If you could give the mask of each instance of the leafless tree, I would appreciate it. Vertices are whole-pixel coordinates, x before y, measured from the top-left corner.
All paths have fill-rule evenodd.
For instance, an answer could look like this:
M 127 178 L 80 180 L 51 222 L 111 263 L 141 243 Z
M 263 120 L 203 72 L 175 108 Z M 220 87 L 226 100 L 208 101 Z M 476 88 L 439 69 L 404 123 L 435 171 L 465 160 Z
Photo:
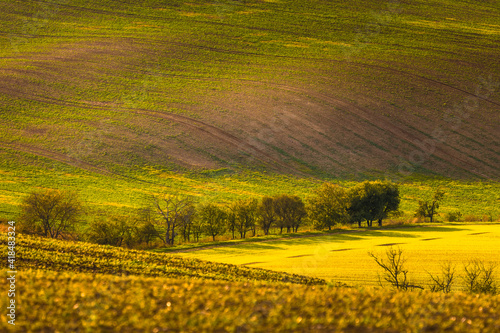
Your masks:
M 74 192 L 55 190 L 47 190 L 42 192 L 33 192 L 23 199 L 21 207 L 22 211 L 21 218 L 23 228 L 26 232 L 38 234 L 46 237 L 57 238 L 65 235 L 69 232 L 74 231 L 76 226 L 83 211 L 82 205 L 78 198 L 77 194 Z
M 496 294 L 498 289 L 497 284 L 496 286 L 494 275 L 497 265 L 491 262 L 488 267 L 482 261 L 478 260 L 472 260 L 465 264 L 464 263 L 464 268 L 465 274 L 463 277 L 468 292 L 475 293 L 483 293 Z
M 400 248 L 395 249 L 392 246 L 386 251 L 387 261 L 378 257 L 372 252 L 368 253 L 375 261 L 378 265 L 384 269 L 384 273 L 383 277 L 385 281 L 391 284 L 394 288 L 402 290 L 406 290 L 416 288 L 423 289 L 421 286 L 414 285 L 409 282 L 408 275 L 408 270 L 404 267 L 406 260 L 403 256 L 403 250 Z
M 448 294 L 451 290 L 452 285 L 455 280 L 455 266 L 449 262 L 445 262 L 441 267 L 441 276 L 434 276 L 428 272 L 431 278 L 432 282 L 430 287 L 431 291 L 435 292 L 440 291 Z
M 195 212 L 193 203 L 189 198 L 171 195 L 166 195 L 161 197 L 155 196 L 151 199 L 154 208 L 160 217 L 157 222 L 157 227 L 161 228 L 164 234 L 163 242 L 168 245 L 173 245 L 176 233 L 175 231 L 180 225 L 193 217 Z

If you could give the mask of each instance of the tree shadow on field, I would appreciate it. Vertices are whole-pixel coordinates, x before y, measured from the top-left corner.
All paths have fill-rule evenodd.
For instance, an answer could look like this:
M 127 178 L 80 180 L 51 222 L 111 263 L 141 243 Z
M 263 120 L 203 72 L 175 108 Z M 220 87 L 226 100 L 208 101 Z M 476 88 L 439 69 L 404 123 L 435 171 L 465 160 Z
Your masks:
M 298 245 L 319 245 L 323 243 L 342 243 L 350 241 L 362 240 L 364 237 L 356 235 L 350 234 L 337 234 L 325 235 L 310 237 L 302 237 L 283 239 L 269 241 L 269 243 L 286 246 L 286 247 Z M 255 246 L 259 245 L 254 243 Z
M 467 228 L 463 228 L 444 226 L 435 226 L 430 227 L 426 226 L 421 226 L 419 227 L 414 227 L 406 229 L 404 229 L 404 232 L 412 233 L 433 232 L 453 232 L 464 231 L 471 230 Z
M 226 254 L 230 251 L 251 250 L 249 251 L 272 250 L 283 250 L 284 247 L 274 244 L 270 244 L 262 242 L 250 242 L 248 243 L 243 243 L 229 244 L 222 246 L 215 246 L 208 249 L 215 252 L 219 252 L 222 254 Z
M 407 238 L 418 238 L 419 236 L 413 234 L 409 234 L 405 232 L 392 231 L 380 230 L 371 230 L 373 231 L 368 230 L 363 232 L 363 235 L 367 237 L 386 237 Z

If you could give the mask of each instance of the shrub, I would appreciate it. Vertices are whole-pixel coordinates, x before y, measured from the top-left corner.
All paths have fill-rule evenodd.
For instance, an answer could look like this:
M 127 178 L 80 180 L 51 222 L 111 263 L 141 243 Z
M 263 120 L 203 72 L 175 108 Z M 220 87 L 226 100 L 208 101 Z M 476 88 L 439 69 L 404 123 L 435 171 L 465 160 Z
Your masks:
M 133 222 L 128 221 L 126 217 L 118 216 L 114 216 L 108 219 L 97 219 L 92 222 L 86 232 L 86 240 L 93 243 L 104 245 L 120 246 L 125 245 L 128 247 L 132 247 L 141 241 L 139 232 L 139 228 L 137 228 Z
M 441 270 L 442 276 L 433 276 L 432 274 L 428 273 L 432 279 L 430 287 L 431 291 L 437 292 L 440 291 L 448 294 L 451 290 L 452 285 L 455 280 L 455 266 L 448 262 L 441 266 Z
M 462 217 L 462 215 L 460 211 L 456 211 L 454 212 L 450 212 L 446 214 L 446 220 L 450 222 L 459 222 Z
M 476 216 L 471 214 L 472 215 L 468 215 L 464 216 L 464 221 L 467 222 L 476 222 L 481 220 L 480 218 Z
M 370 252 L 368 253 L 375 261 L 380 267 L 384 269 L 384 273 L 383 277 L 385 281 L 391 284 L 395 289 L 404 290 L 412 289 L 416 288 L 423 289 L 422 287 L 412 284 L 409 280 L 407 275 L 408 271 L 405 266 L 406 260 L 403 255 L 403 250 L 400 248 L 395 249 L 391 246 L 386 252 L 387 261 L 376 256 L 374 253 Z M 381 279 L 379 275 L 379 279 L 381 286 L 382 284 Z

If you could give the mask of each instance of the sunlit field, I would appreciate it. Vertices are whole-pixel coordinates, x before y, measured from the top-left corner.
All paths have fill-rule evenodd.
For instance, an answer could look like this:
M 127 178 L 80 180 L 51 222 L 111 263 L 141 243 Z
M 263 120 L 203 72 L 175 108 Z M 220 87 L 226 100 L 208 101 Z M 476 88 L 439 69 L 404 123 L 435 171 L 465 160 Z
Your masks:
M 367 231 L 348 230 L 327 235 L 247 243 L 208 248 L 196 249 L 175 254 L 185 257 L 256 267 L 323 278 L 332 282 L 341 282 L 353 286 L 378 285 L 378 273 L 382 273 L 372 258 L 368 254 L 369 250 L 380 257 L 385 257 L 385 252 L 389 246 L 399 247 L 404 251 L 410 278 L 418 284 L 425 285 L 429 280 L 428 272 L 435 275 L 440 273 L 442 264 L 448 261 L 456 265 L 457 272 L 461 272 L 464 264 L 470 260 L 477 259 L 487 262 L 494 261 L 498 262 L 500 257 L 500 224 L 483 225 L 463 224 L 454 224 L 432 227 L 410 226 L 391 229 Z M 458 281 L 457 290 L 462 281 Z

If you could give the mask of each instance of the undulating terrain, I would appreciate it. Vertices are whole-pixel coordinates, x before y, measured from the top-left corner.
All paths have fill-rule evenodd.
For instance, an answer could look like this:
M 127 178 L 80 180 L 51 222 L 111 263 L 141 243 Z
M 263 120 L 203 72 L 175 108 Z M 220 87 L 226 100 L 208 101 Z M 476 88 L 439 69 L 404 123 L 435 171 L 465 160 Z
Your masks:
M 196 332 L 312 331 L 387 332 L 499 332 L 499 295 L 467 294 L 463 281 L 449 294 L 421 290 L 405 291 L 376 288 L 377 268 L 366 250 L 383 250 L 397 244 L 410 251 L 419 284 L 427 277 L 425 268 L 438 275 L 438 260 L 453 257 L 457 265 L 476 258 L 495 262 L 498 225 L 492 224 L 500 215 L 500 5 L 498 0 L 339 1 L 313 0 L 138 0 L 17 0 L 0 0 L 0 239 L 2 253 L 17 252 L 9 267 L 16 270 L 15 296 L 0 297 L 2 330 L 29 332 L 191 331 Z M 181 249 L 196 248 L 179 256 L 10 233 L 19 217 L 21 200 L 34 190 L 57 189 L 76 191 L 85 207 L 85 223 L 101 214 L 131 218 L 153 196 L 172 194 L 193 198 L 196 203 L 223 202 L 287 193 L 308 200 L 324 180 L 349 187 L 365 179 L 391 179 L 399 185 L 401 199 L 399 223 L 412 220 L 419 200 L 430 199 L 438 187 L 445 194 L 437 221 L 443 221 L 444 213 L 461 211 L 464 220 L 482 221 L 480 225 L 414 226 L 399 230 L 382 228 L 289 235 L 229 242 L 217 247 L 188 244 Z M 9 324 L 6 310 L 14 298 L 16 302 L 16 326 Z M 372 286 L 361 289 L 355 282 L 367 282 Z M 8 283 L 2 283 L 2 293 L 7 294 Z M 244 254 L 235 260 L 231 253 Z
M 498 179 L 500 107 L 499 71 L 500 14 L 497 0 L 482 1 L 471 6 L 467 1 L 372 2 L 302 1 L 107 1 L 1 1 L 0 33 L 0 115 L 2 159 L 24 158 L 36 164 L 36 157 L 44 157 L 103 174 L 109 174 L 121 166 L 159 165 L 172 170 L 228 169 L 233 170 L 257 168 L 297 175 L 358 176 L 419 172 L 457 177 Z

